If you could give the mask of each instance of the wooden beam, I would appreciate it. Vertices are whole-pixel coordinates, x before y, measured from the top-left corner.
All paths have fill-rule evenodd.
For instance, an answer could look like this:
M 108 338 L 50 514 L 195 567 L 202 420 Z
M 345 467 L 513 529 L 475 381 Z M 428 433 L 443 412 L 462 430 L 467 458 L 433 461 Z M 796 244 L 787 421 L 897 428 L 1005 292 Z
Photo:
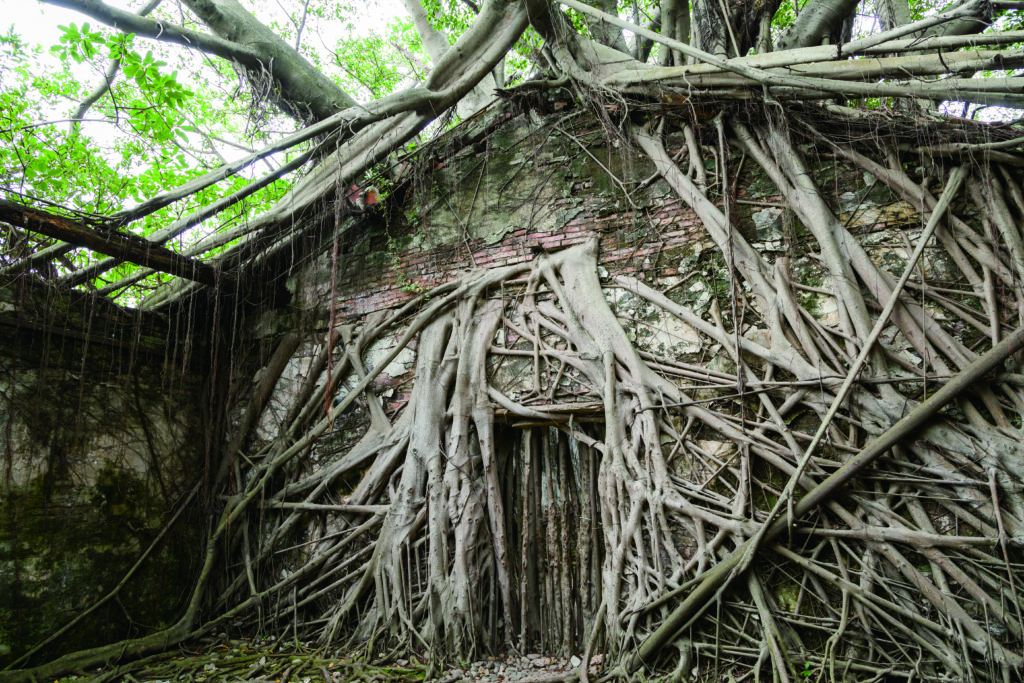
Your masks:
M 211 286 L 228 279 L 213 266 L 177 253 L 135 235 L 114 230 L 103 231 L 84 225 L 69 218 L 0 199 L 0 219 L 15 226 L 141 266 Z

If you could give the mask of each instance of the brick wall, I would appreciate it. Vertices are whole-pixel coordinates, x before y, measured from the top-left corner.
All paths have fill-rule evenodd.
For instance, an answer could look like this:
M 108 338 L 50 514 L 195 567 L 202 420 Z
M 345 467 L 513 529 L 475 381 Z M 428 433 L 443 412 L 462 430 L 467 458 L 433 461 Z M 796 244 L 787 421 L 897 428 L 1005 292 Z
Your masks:
M 611 274 L 640 274 L 650 277 L 677 275 L 677 270 L 666 256 L 704 238 L 702 225 L 692 212 L 680 208 L 678 202 L 671 202 L 658 209 L 651 222 L 658 229 L 646 239 L 630 241 L 623 235 L 635 222 L 634 211 L 595 219 L 592 215 L 580 216 L 561 226 L 546 230 L 529 231 L 524 228 L 513 231 L 495 245 L 480 239 L 466 240 L 463 244 L 435 247 L 413 247 L 402 252 L 398 258 L 383 265 L 369 265 L 364 257 L 340 255 L 339 272 L 340 285 L 335 303 L 338 313 L 345 319 L 356 319 L 371 312 L 400 305 L 414 298 L 418 292 L 428 290 L 454 278 L 458 272 L 478 268 L 493 268 L 530 261 L 538 251 L 557 251 L 596 236 L 600 238 L 601 261 Z

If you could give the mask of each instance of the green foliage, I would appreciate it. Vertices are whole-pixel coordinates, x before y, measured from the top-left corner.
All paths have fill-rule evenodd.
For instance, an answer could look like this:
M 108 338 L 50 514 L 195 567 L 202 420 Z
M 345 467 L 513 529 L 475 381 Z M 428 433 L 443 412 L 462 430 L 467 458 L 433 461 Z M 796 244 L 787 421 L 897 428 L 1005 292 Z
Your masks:
M 60 27 L 63 32 L 58 45 L 51 49 L 65 58 L 69 56 L 79 63 L 97 56 L 99 52 L 99 46 L 105 42 L 103 34 L 91 30 L 88 22 L 80 27 L 76 24 Z
M 27 43 L 11 28 L 0 39 L 0 198 L 41 203 L 106 216 L 181 184 L 223 162 L 223 155 L 267 138 L 260 126 L 253 126 L 251 103 L 220 87 L 226 77 L 238 80 L 231 66 L 222 60 L 194 60 L 185 52 L 151 42 L 152 49 L 137 50 L 135 36 L 73 23 L 61 27 L 58 41 L 49 49 Z M 261 213 L 290 187 L 292 180 L 281 180 L 167 246 L 175 250 L 189 247 L 204 235 Z M 129 230 L 145 236 L 216 198 L 240 189 L 251 180 L 252 174 L 236 176 L 131 225 Z M 80 124 L 71 120 L 79 105 L 102 83 L 111 59 L 120 63 L 110 88 L 93 104 Z M 60 274 L 104 257 L 78 249 L 56 266 Z M 138 267 L 126 264 L 92 282 L 99 288 L 136 271 Z M 155 276 L 122 293 L 123 301 L 135 301 L 140 293 L 167 277 Z M 40 249 L 51 241 L 30 234 L 29 249 Z M 259 116 L 261 124 L 277 123 L 270 116 Z
M 119 102 L 114 98 L 111 103 L 118 111 L 126 113 L 134 130 L 140 135 L 162 142 L 170 139 L 182 121 L 181 111 L 193 94 L 177 82 L 177 72 L 165 73 L 161 70 L 167 63 L 155 58 L 151 50 L 143 56 L 133 49 L 134 34 L 105 35 L 90 30 L 87 22 L 80 28 L 75 24 L 60 27 L 63 32 L 59 43 L 51 50 L 65 62 L 70 58 L 79 63 L 105 55 L 109 60 L 118 60 L 124 76 L 132 81 L 134 87 L 123 84 L 117 89 L 128 98 Z
M 0 39 L 0 197 L 95 215 L 110 215 L 179 185 L 226 161 L 294 129 L 295 123 L 274 109 L 267 94 L 243 80 L 234 64 L 209 56 L 198 59 L 194 51 L 113 30 L 97 23 L 68 21 L 54 34 L 53 45 L 32 45 L 11 28 Z M 432 65 L 410 18 L 401 18 L 368 30 L 366 18 L 382 9 L 370 3 L 284 1 L 254 6 L 259 17 L 345 90 L 362 101 L 382 97 L 425 80 Z M 304 151 L 300 148 L 281 155 L 127 226 L 134 233 L 147 236 L 217 198 L 239 190 L 258 175 Z M 228 229 L 261 213 L 292 186 L 293 177 L 275 183 L 167 244 L 171 249 L 186 250 L 210 234 Z M 431 0 L 427 8 L 436 25 L 454 43 L 472 23 L 475 14 L 462 0 Z M 506 65 L 506 78 L 511 85 L 532 75 L 540 39 L 531 29 L 520 40 Z M 9 260 L 48 246 L 53 240 L 30 234 L 18 238 L 17 253 L 4 254 L 10 245 L 0 242 L 0 260 Z M 103 258 L 87 250 L 74 250 L 54 266 L 59 276 Z M 121 301 L 135 302 L 141 294 L 169 278 L 156 274 L 119 293 Z M 201 29 L 189 13 L 159 6 L 150 16 Z M 86 285 L 101 288 L 135 273 L 138 267 L 126 263 Z M 79 121 L 74 120 L 82 102 L 95 99 Z M 204 253 L 210 256 L 230 247 L 230 243 Z M 323 48 L 329 34 L 335 50 Z
M 543 39 L 532 27 L 528 27 L 506 57 L 506 87 L 513 86 L 526 80 L 530 75 L 536 61 L 534 56 L 539 52 L 543 43 Z
M 776 38 L 784 30 L 791 27 L 796 17 L 796 1 L 784 0 L 780 5 L 772 20 L 772 26 L 773 38 Z M 807 3 L 804 2 L 799 4 L 802 6 Z
M 450 43 L 454 44 L 458 37 L 467 30 L 472 23 L 475 13 L 461 0 L 423 0 L 421 4 L 427 12 L 432 26 L 446 34 Z
M 367 35 L 350 37 L 339 41 L 334 54 L 336 62 L 343 73 L 339 84 L 350 93 L 378 98 L 392 93 L 401 86 L 426 79 L 428 58 L 411 19 L 397 20 L 387 26 L 385 34 L 371 33 Z

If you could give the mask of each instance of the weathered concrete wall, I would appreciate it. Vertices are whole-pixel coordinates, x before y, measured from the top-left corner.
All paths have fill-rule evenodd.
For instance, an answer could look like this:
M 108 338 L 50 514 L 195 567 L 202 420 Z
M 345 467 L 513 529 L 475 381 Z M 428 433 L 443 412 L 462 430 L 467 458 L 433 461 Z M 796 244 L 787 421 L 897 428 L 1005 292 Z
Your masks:
M 0 290 L 0 667 L 7 663 L 110 591 L 159 534 L 175 505 L 193 486 L 201 472 L 204 445 L 200 370 L 183 365 L 181 351 L 168 344 L 168 326 L 81 295 L 60 294 L 52 289 L 17 282 Z M 199 551 L 195 543 L 202 526 L 186 513 L 154 551 L 125 590 L 43 655 L 49 659 L 63 651 L 101 644 L 173 621 L 188 593 Z

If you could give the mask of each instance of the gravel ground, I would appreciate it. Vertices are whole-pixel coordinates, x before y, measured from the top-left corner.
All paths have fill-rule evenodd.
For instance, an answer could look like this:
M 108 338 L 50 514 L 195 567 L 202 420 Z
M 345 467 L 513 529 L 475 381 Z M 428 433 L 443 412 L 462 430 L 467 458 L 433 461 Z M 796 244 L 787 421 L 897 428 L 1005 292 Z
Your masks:
M 401 659 L 389 662 L 368 663 L 360 661 L 360 653 L 324 652 L 306 644 L 287 644 L 271 638 L 229 639 L 222 635 L 140 660 L 60 679 L 54 683 L 133 681 L 141 683 L 169 683 L 186 680 L 213 683 L 341 683 L 348 681 L 372 681 L 376 683 L 424 683 L 424 675 L 431 667 L 421 659 Z M 429 683 L 453 683 L 460 681 L 487 683 L 567 683 L 578 678 L 582 661 L 580 654 L 564 658 L 544 654 L 533 653 L 522 656 L 517 655 L 490 657 L 459 667 L 446 667 L 429 679 Z M 589 673 L 595 679 L 602 670 L 601 654 L 591 657 Z
M 483 683 L 554 683 L 577 678 L 582 661 L 578 655 L 566 659 L 538 654 L 528 654 L 524 656 L 514 656 L 503 658 L 489 657 L 485 660 L 475 662 L 463 668 L 450 668 L 437 678 L 438 683 L 453 683 L 457 681 L 479 681 Z M 589 673 L 594 676 L 599 673 L 602 658 L 598 655 L 591 658 Z

